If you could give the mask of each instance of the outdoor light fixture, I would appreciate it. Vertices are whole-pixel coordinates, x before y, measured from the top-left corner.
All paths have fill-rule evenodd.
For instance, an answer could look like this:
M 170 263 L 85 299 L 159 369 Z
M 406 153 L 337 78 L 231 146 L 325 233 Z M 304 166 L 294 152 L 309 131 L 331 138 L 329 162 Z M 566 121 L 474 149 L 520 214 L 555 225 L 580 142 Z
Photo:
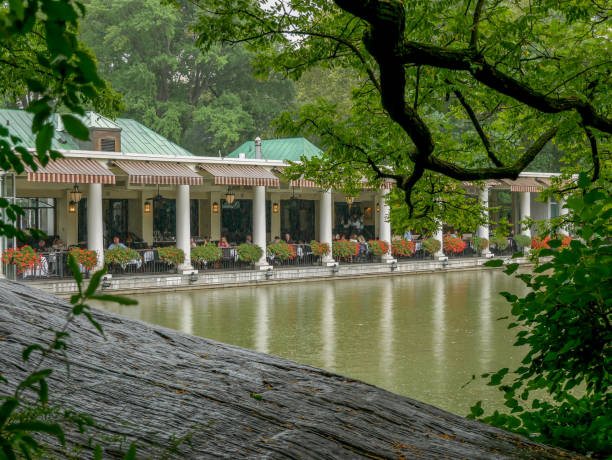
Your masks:
M 392 271 L 395 271 L 398 267 L 397 260 L 396 262 L 395 260 L 391 262 L 390 266 Z
M 69 213 L 73 214 L 77 212 L 77 203 L 74 201 L 70 201 L 69 204 L 68 209 Z
M 380 204 L 378 203 L 376 203 L 376 212 L 379 213 L 380 213 Z
M 148 199 L 144 204 L 144 213 L 151 213 L 152 208 L 152 204 Z
M 81 200 L 82 196 L 82 194 L 79 189 L 77 184 L 75 184 L 73 189 L 70 193 L 70 197 L 71 201 L 77 203 Z
M 214 202 L 212 206 L 212 209 L 213 213 L 218 214 L 219 212 L 219 204 L 216 202 Z
M 230 205 L 232 205 L 234 203 L 235 199 L 235 195 L 230 187 L 228 190 L 226 194 L 225 195 L 225 201 Z
M 279 211 L 279 204 L 277 203 L 273 203 L 273 213 L 278 213 Z
M 194 272 L 192 272 L 189 279 L 190 283 L 194 283 L 198 281 L 198 275 Z

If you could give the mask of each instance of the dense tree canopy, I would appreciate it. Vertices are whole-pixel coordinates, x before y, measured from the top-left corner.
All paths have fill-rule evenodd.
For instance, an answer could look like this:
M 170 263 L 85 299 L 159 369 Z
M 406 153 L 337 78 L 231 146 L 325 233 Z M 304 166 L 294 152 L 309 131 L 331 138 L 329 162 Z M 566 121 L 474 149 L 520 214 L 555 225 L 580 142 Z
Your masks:
M 81 26 L 83 40 L 91 46 L 98 59 L 100 73 L 124 96 L 125 110 L 124 115 L 138 120 L 196 154 L 215 155 L 220 151 L 225 154 L 240 143 L 258 136 L 271 136 L 270 123 L 277 114 L 291 107 L 294 101 L 295 85 L 290 81 L 273 76 L 263 83 L 254 77 L 251 67 L 252 55 L 240 47 L 213 46 L 204 53 L 196 47 L 196 37 L 189 27 L 195 23 L 195 9 L 189 2 L 175 7 L 154 0 L 88 0 L 87 13 Z
M 280 72 L 298 79 L 311 66 L 348 67 L 360 78 L 353 94 L 356 110 L 349 118 L 334 119 L 333 108 L 323 103 L 310 106 L 280 124 L 286 129 L 315 132 L 325 139 L 329 163 L 343 163 L 373 176 L 395 178 L 402 190 L 415 192 L 416 201 L 406 194 L 406 202 L 422 211 L 432 211 L 435 202 L 418 199 L 426 191 L 432 198 L 448 188 L 445 177 L 466 181 L 517 177 L 547 146 L 565 152 L 566 160 L 576 170 L 589 171 L 594 179 L 606 173 L 612 130 L 612 42 L 608 39 L 610 3 L 587 0 L 560 2 L 551 0 L 517 1 L 458 0 L 442 2 L 402 2 L 398 0 L 298 0 L 253 2 L 245 0 L 225 1 L 200 1 L 199 41 L 206 49 L 218 43 L 245 43 L 257 53 L 259 71 Z M 373 131 L 378 134 L 366 136 L 355 134 Z

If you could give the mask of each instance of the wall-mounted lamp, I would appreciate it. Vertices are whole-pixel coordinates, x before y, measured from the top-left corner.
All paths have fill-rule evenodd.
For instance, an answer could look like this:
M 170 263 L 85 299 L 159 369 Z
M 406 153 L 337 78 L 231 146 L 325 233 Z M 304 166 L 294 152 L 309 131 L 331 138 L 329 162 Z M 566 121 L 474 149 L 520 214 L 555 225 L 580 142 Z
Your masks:
M 273 207 L 273 213 L 278 213 L 279 211 L 279 204 L 277 203 L 273 203 L 272 209 Z
M 81 200 L 82 196 L 82 194 L 79 189 L 77 184 L 75 184 L 73 189 L 70 193 L 70 197 L 71 201 L 77 203 Z
M 230 205 L 232 205 L 234 202 L 236 197 L 234 193 L 231 188 L 228 188 L 228 190 L 225 195 L 225 201 Z
M 151 213 L 152 207 L 152 203 L 148 200 L 146 200 L 144 204 L 144 213 Z
M 376 212 L 379 213 L 380 213 L 380 204 L 378 203 L 376 203 Z
M 219 204 L 216 202 L 215 201 L 212 205 L 212 209 L 213 213 L 218 214 L 219 212 Z
M 77 212 L 77 204 L 76 202 L 71 200 L 69 203 L 68 209 L 69 213 L 73 214 Z

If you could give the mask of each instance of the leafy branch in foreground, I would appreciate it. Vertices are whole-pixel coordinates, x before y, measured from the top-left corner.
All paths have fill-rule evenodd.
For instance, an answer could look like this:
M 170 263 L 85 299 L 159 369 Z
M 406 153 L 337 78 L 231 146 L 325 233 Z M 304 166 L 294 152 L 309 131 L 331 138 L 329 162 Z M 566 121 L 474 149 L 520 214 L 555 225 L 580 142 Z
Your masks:
M 22 381 L 17 383 L 13 392 L 1 391 L 0 398 L 3 402 L 0 406 L 0 460 L 22 457 L 29 459 L 36 454 L 40 454 L 43 447 L 39 436 L 44 435 L 53 436 L 64 448 L 66 444 L 63 425 L 69 424 L 76 427 L 81 433 L 85 432 L 88 426 L 94 426 L 93 418 L 59 407 L 49 407 L 49 387 L 48 380 L 52 375 L 53 369 L 42 367 L 46 359 L 52 355 L 59 354 L 63 357 L 69 371 L 67 356 L 69 334 L 68 329 L 77 317 L 83 316 L 104 336 L 102 327 L 95 319 L 87 302 L 91 300 L 98 300 L 118 303 L 122 305 L 136 305 L 137 301 L 123 297 L 95 293 L 106 270 L 100 270 L 94 274 L 86 288 L 83 287 L 83 277 L 74 256 L 70 253 L 68 263 L 78 287 L 78 293 L 73 295 L 71 299 L 72 308 L 68 312 L 63 327 L 58 330 L 52 330 L 54 337 L 49 345 L 33 344 L 29 345 L 22 351 L 22 359 L 25 365 L 32 362 L 36 355 L 37 359 L 31 372 Z M 132 445 L 125 456 L 126 459 L 134 458 L 136 446 Z M 9 381 L 0 374 L 0 383 L 10 385 Z M 101 447 L 96 446 L 96 451 L 101 453 Z
M 506 292 L 500 293 L 511 303 L 514 320 L 509 327 L 518 329 L 515 346 L 528 347 L 520 367 L 511 372 L 505 368 L 492 375 L 484 374 L 491 386 L 497 386 L 503 393 L 510 413 L 495 412 L 485 417 L 481 400 L 472 409 L 471 417 L 532 437 L 537 437 L 539 441 L 606 458 L 612 454 L 612 375 L 610 371 L 612 363 L 612 198 L 609 187 L 591 187 L 586 173 L 579 177 L 580 191 L 566 201 L 572 213 L 577 235 L 564 249 L 560 238 L 547 241 L 549 247 L 539 250 L 539 262 L 533 272 L 515 275 L 531 289 L 523 299 Z M 504 272 L 512 275 L 518 268 L 518 264 L 509 264 Z M 502 260 L 488 262 L 492 266 L 502 266 Z

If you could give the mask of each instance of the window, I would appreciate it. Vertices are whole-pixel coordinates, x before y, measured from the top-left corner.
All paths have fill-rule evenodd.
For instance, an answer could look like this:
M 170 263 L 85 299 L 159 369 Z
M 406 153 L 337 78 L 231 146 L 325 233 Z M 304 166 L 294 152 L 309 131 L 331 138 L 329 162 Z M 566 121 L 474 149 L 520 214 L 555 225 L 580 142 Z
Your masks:
M 115 138 L 105 138 L 101 139 L 101 150 L 103 151 L 114 152 L 116 151 L 115 142 Z
M 43 231 L 49 236 L 55 235 L 55 223 L 56 203 L 54 198 L 16 198 L 17 205 L 21 206 L 25 213 L 23 216 L 18 216 L 17 225 L 20 229 L 24 230 L 28 228 L 34 228 Z

